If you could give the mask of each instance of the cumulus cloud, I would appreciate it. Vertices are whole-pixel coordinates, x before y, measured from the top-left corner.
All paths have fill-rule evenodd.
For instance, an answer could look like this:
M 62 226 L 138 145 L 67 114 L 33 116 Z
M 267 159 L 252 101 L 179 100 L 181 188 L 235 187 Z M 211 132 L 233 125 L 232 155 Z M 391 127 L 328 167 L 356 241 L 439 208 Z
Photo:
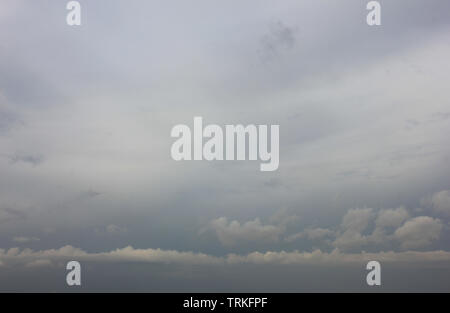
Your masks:
M 342 218 L 342 222 L 337 230 L 319 227 L 315 228 L 309 227 L 299 232 L 289 234 L 287 226 L 289 222 L 299 220 L 297 215 L 292 216 L 282 209 L 270 219 L 273 224 L 262 224 L 259 218 L 242 224 L 237 221 L 230 221 L 223 217 L 211 221 L 210 226 L 215 232 L 221 243 L 226 246 L 234 246 L 246 243 L 271 243 L 278 242 L 281 236 L 285 236 L 283 241 L 290 242 L 302 239 L 318 242 L 348 252 L 354 252 L 360 249 L 369 249 L 369 251 L 379 251 L 383 249 L 421 249 L 439 239 L 443 228 L 442 222 L 438 219 L 427 216 L 412 217 L 405 207 L 392 208 L 375 210 L 371 208 L 353 209 L 348 210 Z
M 338 236 L 333 243 L 334 246 L 344 250 L 350 250 L 356 248 L 360 248 L 366 245 L 370 242 L 369 241 L 368 237 L 363 235 L 360 233 L 356 231 L 345 231 L 345 232 Z
M 434 212 L 441 215 L 450 216 L 450 190 L 442 190 L 444 191 L 437 192 L 428 197 L 422 199 L 422 203 L 426 206 L 431 208 L 433 212 Z
M 285 226 L 265 225 L 262 224 L 259 218 L 254 219 L 253 221 L 249 221 L 242 224 L 236 220 L 228 222 L 227 217 L 221 217 L 211 221 L 210 226 L 215 232 L 219 240 L 223 245 L 230 246 L 239 245 L 237 244 L 252 242 L 261 242 L 270 243 L 277 242 L 280 236 L 285 230 Z
M 411 218 L 409 213 L 403 206 L 395 209 L 382 209 L 374 213 L 372 209 L 355 209 L 349 210 L 343 219 L 341 226 L 342 231 L 338 234 L 332 245 L 343 250 L 350 250 L 358 248 L 369 247 L 373 248 L 379 246 L 392 247 L 396 246 L 402 249 L 416 249 L 423 248 L 429 245 L 440 237 L 443 226 L 442 222 L 438 219 L 427 216 L 422 216 Z M 368 226 L 374 219 L 374 227 L 372 231 L 368 232 Z
M 379 211 L 375 222 L 376 226 L 379 228 L 398 227 L 402 225 L 404 221 L 408 219 L 410 215 L 409 214 L 407 210 L 403 207 L 398 207 L 400 208 L 392 209 L 383 209 Z
M 295 226 L 298 219 L 298 215 L 291 215 L 285 210 L 280 210 L 269 219 L 272 224 L 262 224 L 259 218 L 242 224 L 237 221 L 230 221 L 223 217 L 211 221 L 210 226 L 215 232 L 221 243 L 226 246 L 234 246 L 246 243 L 271 243 L 278 242 L 281 236 L 284 236 L 283 242 L 294 242 L 300 239 L 304 239 L 335 248 L 348 252 L 354 252 L 360 249 L 369 249 L 369 251 L 382 251 L 382 249 L 421 249 L 439 239 L 443 228 L 441 220 L 426 216 L 412 217 L 406 208 L 402 207 L 376 210 L 371 208 L 349 209 L 343 217 L 340 225 L 337 230 L 328 228 L 316 228 L 308 227 L 299 232 L 289 233 L 287 225 Z
M 346 231 L 351 231 L 360 232 L 364 231 L 367 227 L 370 221 L 373 216 L 372 208 L 365 208 L 363 209 L 351 209 L 347 212 L 343 218 L 341 226 Z
M 332 243 L 332 245 L 343 250 L 349 250 L 371 246 L 372 248 L 381 245 L 388 246 L 392 245 L 393 241 L 392 233 L 397 227 L 401 226 L 403 222 L 409 218 L 409 213 L 405 208 L 401 207 L 393 209 L 383 209 L 376 211 L 370 208 L 358 209 L 350 209 L 344 216 L 340 228 L 335 239 Z
M 333 243 L 334 246 L 343 249 L 349 249 L 362 246 L 368 244 L 368 238 L 360 233 L 365 231 L 368 226 L 370 221 L 374 217 L 372 208 L 365 208 L 363 209 L 350 209 L 344 216 L 342 220 L 341 227 L 342 231 L 337 237 Z
M 371 243 L 379 245 L 380 244 L 388 244 L 392 242 L 393 237 L 392 233 L 406 221 L 411 217 L 409 213 L 404 207 L 400 207 L 395 209 L 383 209 L 378 212 L 375 222 L 375 228 L 373 232 L 368 239 Z
M 426 216 L 420 216 L 407 221 L 403 226 L 402 226 L 395 231 L 395 235 L 396 239 L 400 241 L 402 249 L 406 249 L 421 248 L 426 246 L 432 243 L 432 241 L 438 239 L 440 236 L 443 226 L 442 222 L 438 219 Z

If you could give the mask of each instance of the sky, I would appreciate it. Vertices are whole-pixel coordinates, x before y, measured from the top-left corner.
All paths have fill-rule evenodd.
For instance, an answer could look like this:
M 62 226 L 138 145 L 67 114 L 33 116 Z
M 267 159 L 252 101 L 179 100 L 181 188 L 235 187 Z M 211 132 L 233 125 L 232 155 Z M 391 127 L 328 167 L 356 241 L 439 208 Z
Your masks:
M 66 25 L 66 1 L 0 0 L 0 291 L 218 291 L 222 292 L 363 291 L 450 291 L 450 102 L 447 91 L 450 78 L 450 2 L 446 0 L 414 0 L 380 1 L 382 26 L 367 26 L 367 0 L 237 1 L 131 1 L 115 0 L 81 1 L 81 26 Z M 204 124 L 280 125 L 280 166 L 275 172 L 260 172 L 258 161 L 174 161 L 169 154 L 173 141 L 169 131 L 179 123 L 192 127 L 194 116 L 202 116 Z M 82 287 L 66 286 L 66 262 L 74 259 L 82 264 Z M 366 285 L 366 263 L 377 259 L 382 267 L 382 285 L 374 288 Z

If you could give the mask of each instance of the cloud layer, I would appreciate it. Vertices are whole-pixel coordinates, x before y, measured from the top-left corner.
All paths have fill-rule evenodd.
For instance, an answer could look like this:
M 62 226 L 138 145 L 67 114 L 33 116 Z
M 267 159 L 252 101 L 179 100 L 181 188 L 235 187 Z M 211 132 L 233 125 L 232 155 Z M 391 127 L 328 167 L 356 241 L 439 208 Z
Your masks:
M 219 257 L 200 253 L 155 249 L 136 249 L 130 246 L 108 252 L 90 253 L 71 246 L 65 246 L 58 249 L 54 249 L 35 251 L 28 249 L 13 248 L 6 250 L 0 249 L 0 259 L 2 266 L 24 266 L 28 267 L 39 266 L 52 266 L 62 262 L 73 260 L 84 262 L 92 262 L 103 263 L 107 262 L 144 263 L 157 263 L 203 265 L 229 265 L 246 263 L 251 264 L 302 264 L 317 265 L 348 264 L 363 263 L 372 260 L 377 260 L 381 262 L 413 263 L 420 262 L 445 262 L 450 261 L 450 252 L 440 251 L 419 252 L 415 251 L 398 252 L 360 253 L 356 254 L 342 253 L 336 249 L 329 253 L 318 250 L 307 252 L 294 251 L 290 252 L 283 251 L 277 252 L 271 251 L 263 252 L 253 252 L 245 255 L 231 254 L 223 257 Z

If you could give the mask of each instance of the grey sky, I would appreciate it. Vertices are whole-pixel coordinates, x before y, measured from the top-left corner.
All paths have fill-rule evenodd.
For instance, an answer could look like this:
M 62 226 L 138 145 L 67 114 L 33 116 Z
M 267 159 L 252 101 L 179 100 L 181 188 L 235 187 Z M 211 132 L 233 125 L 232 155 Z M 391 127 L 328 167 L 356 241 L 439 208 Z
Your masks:
M 13 290 L 35 289 L 23 273 L 39 276 L 53 271 L 64 272 L 61 261 L 72 256 L 71 252 L 55 257 L 51 252 L 69 245 L 89 255 L 84 260 L 96 267 L 91 254 L 106 254 L 127 247 L 202 254 L 207 258 L 227 259 L 231 253 L 243 257 L 253 253 L 310 253 L 343 253 L 341 265 L 354 279 L 364 267 L 363 251 L 378 254 L 392 252 L 391 267 L 414 272 L 432 262 L 449 275 L 448 257 L 439 251 L 450 251 L 450 151 L 447 135 L 450 131 L 450 105 L 448 95 L 450 76 L 450 3 L 446 0 L 382 1 L 382 27 L 369 27 L 366 23 L 366 1 L 228 1 L 82 1 L 82 27 L 67 27 L 65 2 L 46 1 L 0 0 L 0 250 L 0 290 L 7 290 L 12 282 L 5 273 L 14 273 L 18 277 Z M 170 129 L 176 124 L 192 125 L 194 116 L 202 116 L 205 124 L 280 124 L 280 168 L 274 172 L 260 172 L 256 162 L 174 162 L 170 156 Z M 127 255 L 123 261 L 136 267 L 129 277 L 136 277 L 139 266 L 156 269 L 159 280 L 188 281 L 201 291 L 214 285 L 199 274 L 199 280 L 175 275 L 169 278 L 172 267 L 194 272 L 208 270 L 181 259 L 167 267 L 165 255 L 139 264 Z M 232 291 L 244 264 L 221 264 L 212 264 L 226 275 L 236 276 L 217 289 Z M 313 264 L 294 263 L 285 269 L 282 260 L 255 268 L 265 274 L 268 265 L 283 273 Z M 313 271 L 311 290 L 331 289 L 321 283 L 320 273 L 335 267 L 326 263 Z M 403 267 L 402 253 L 410 251 L 430 253 Z M 425 273 L 422 277 L 423 289 L 448 290 L 449 279 L 431 286 Z M 331 284 L 349 290 L 364 288 L 342 279 Z M 108 286 L 99 276 L 90 288 L 97 291 Z M 126 265 L 119 265 L 118 281 L 127 280 Z M 263 284 L 255 283 L 253 287 L 275 292 L 265 279 Z M 391 291 L 408 287 L 392 283 Z M 36 254 L 19 253 L 30 247 Z M 309 290 L 306 282 L 296 290 Z M 62 288 L 57 282 L 46 289 Z M 157 288 L 144 284 L 142 290 Z

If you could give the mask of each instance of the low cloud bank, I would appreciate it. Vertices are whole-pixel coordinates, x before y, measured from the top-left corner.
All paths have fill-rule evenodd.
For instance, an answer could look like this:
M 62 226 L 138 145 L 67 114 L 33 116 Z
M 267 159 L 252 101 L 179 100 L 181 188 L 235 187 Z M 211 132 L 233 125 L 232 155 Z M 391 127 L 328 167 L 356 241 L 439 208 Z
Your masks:
M 58 249 L 38 250 L 13 248 L 6 250 L 0 248 L 0 266 L 23 266 L 27 267 L 44 266 L 54 266 L 70 260 L 76 260 L 82 262 L 131 262 L 200 265 L 222 265 L 245 264 L 306 264 L 317 265 L 348 264 L 364 262 L 375 260 L 382 262 L 450 262 L 450 252 L 440 250 L 423 252 L 416 251 L 365 253 L 343 253 L 337 249 L 330 252 L 325 252 L 318 250 L 307 252 L 294 251 L 290 252 L 282 251 L 254 252 L 247 254 L 229 254 L 222 257 L 188 251 L 184 252 L 173 250 L 149 249 L 136 249 L 130 246 L 106 252 L 90 253 L 69 245 Z

